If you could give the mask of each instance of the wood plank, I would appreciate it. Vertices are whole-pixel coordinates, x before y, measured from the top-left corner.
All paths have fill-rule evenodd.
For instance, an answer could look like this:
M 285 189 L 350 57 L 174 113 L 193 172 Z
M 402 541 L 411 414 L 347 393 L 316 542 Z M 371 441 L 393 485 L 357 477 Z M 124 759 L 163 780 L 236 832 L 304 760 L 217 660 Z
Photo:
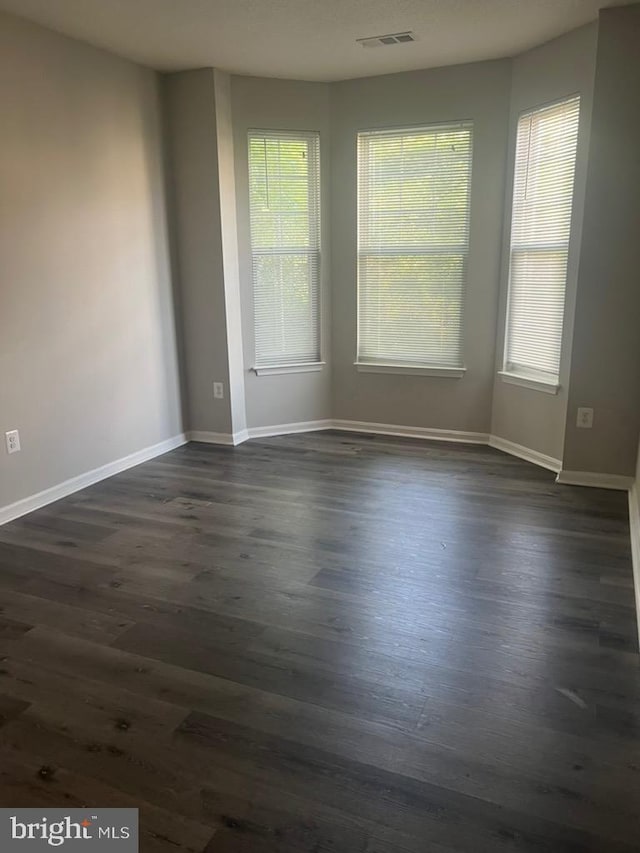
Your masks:
M 5 748 L 0 750 L 0 800 L 5 807 L 31 807 L 56 808 L 63 804 L 68 808 L 108 807 L 135 808 L 139 809 L 140 850 L 144 853 L 167 853 L 181 851 L 192 853 L 206 849 L 216 832 L 210 826 L 186 819 L 167 809 L 161 809 L 149 803 L 90 777 L 71 772 L 63 767 L 57 767 L 45 778 L 41 771 L 46 764 L 43 757 Z
M 640 683 L 626 499 L 622 493 L 557 486 L 550 473 L 489 448 L 330 432 L 251 441 L 235 449 L 189 444 L 0 529 L 0 797 L 13 805 L 140 805 L 144 852 L 293 853 L 628 853 L 637 850 L 640 827 L 635 793 L 640 783 Z

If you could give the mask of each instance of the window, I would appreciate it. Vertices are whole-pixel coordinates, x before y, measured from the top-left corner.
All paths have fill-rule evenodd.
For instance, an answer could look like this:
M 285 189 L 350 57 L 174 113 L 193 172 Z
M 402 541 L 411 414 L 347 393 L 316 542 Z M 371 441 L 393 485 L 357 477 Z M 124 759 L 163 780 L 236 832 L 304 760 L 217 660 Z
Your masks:
M 504 366 L 505 373 L 557 387 L 560 359 L 579 117 L 579 96 L 568 100 L 523 114 L 518 121 L 516 148 L 510 249 L 509 287 Z
M 463 363 L 463 314 L 469 235 L 469 221 L 472 145 L 471 124 L 459 124 L 400 130 L 363 132 L 358 135 L 358 363 L 365 368 L 367 364 L 461 370 Z
M 249 183 L 256 368 L 274 366 L 290 366 L 320 362 L 320 223 L 319 134 L 278 132 L 249 133 Z

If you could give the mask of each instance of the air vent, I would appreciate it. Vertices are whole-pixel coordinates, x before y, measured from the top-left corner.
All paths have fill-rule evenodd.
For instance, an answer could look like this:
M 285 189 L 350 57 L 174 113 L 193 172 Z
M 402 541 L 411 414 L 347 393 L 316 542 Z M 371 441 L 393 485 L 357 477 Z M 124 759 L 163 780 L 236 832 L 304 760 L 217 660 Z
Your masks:
M 410 31 L 406 31 L 398 33 L 388 34 L 371 37 L 356 39 L 356 42 L 366 48 L 392 45 L 397 44 L 401 44 L 415 41 L 417 37 Z

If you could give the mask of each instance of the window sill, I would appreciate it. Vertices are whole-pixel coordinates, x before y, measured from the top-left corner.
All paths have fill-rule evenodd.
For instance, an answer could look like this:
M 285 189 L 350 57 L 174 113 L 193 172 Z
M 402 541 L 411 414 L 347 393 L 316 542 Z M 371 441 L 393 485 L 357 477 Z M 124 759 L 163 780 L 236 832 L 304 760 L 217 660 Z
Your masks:
M 553 395 L 557 395 L 560 385 L 556 383 L 531 378 L 506 371 L 498 371 L 498 374 L 505 383 L 511 384 Z
M 464 376 L 467 368 L 432 367 L 406 364 L 354 362 L 358 372 L 385 374 L 396 374 L 419 375 L 448 378 L 460 378 Z
M 257 366 L 252 368 L 256 375 L 261 376 L 295 373 L 318 372 L 324 368 L 326 362 L 311 362 L 309 363 L 303 363 L 280 365 Z

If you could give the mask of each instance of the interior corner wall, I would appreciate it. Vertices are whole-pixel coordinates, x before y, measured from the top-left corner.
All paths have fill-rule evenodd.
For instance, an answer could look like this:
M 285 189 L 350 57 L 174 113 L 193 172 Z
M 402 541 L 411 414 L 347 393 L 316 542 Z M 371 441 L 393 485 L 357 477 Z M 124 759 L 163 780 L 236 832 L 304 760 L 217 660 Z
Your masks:
M 340 419 L 481 433 L 490 432 L 498 294 L 511 66 L 509 59 L 340 82 L 332 85 L 332 197 L 331 201 L 332 259 L 333 414 Z M 355 366 L 357 343 L 357 176 L 356 145 L 357 131 L 374 128 L 417 126 L 471 119 L 474 123 L 470 241 L 465 322 L 465 377 L 458 379 L 421 376 L 360 373 Z
M 600 15 L 590 154 L 576 308 L 563 467 L 568 470 L 627 475 L 634 474 L 640 418 L 640 159 L 638 141 L 640 137 L 640 5 L 604 9 Z M 576 428 L 576 410 L 580 405 L 594 408 L 594 427 L 589 430 Z
M 123 59 L 12 16 L 0 13 L 0 187 L 0 256 L 3 262 L 0 289 L 0 434 L 18 428 L 23 450 L 11 456 L 0 450 L 0 509 L 164 442 L 183 433 L 165 204 L 161 110 L 157 74 Z
M 162 75 L 169 153 L 169 176 L 172 191 L 175 262 L 174 266 L 179 284 L 182 328 L 183 372 L 185 386 L 188 431 L 231 435 L 233 428 L 229 389 L 229 364 L 224 279 L 224 261 L 221 214 L 214 69 L 206 68 Z M 226 393 L 223 399 L 214 399 L 213 381 L 223 381 Z
M 510 108 L 509 146 L 507 158 L 507 174 L 498 330 L 491 433 L 500 438 L 550 457 L 559 463 L 562 459 L 572 351 L 573 323 L 578 275 L 578 263 L 582 238 L 585 189 L 586 185 L 598 27 L 595 23 L 576 30 L 514 58 Z M 504 338 L 509 268 L 509 248 L 517 119 L 523 111 L 576 94 L 581 96 L 580 120 L 570 245 L 559 385 L 557 396 L 507 383 L 497 373 L 503 366 Z
M 636 604 L 636 612 L 638 623 L 638 635 L 640 639 L 640 444 L 639 442 L 635 473 L 635 479 L 629 493 L 629 520 L 632 558 L 634 588 Z
M 235 76 L 231 79 L 231 88 L 235 146 L 235 167 L 242 316 L 242 334 L 244 351 L 246 412 L 248 429 L 329 419 L 331 415 L 330 287 L 330 264 L 331 250 L 329 214 L 330 143 L 329 134 L 329 84 Z M 321 320 L 323 369 L 319 372 L 289 373 L 257 376 L 253 370 L 255 346 L 254 332 L 248 174 L 248 133 L 249 129 L 317 131 L 320 135 L 321 209 L 322 252 L 321 265 Z
M 246 415 L 241 303 L 239 276 L 239 259 L 235 173 L 235 159 L 231 96 L 231 82 L 228 74 L 215 69 L 214 76 L 218 165 L 220 200 L 221 235 L 223 259 L 223 280 L 225 307 L 225 317 L 228 347 L 228 393 L 232 427 L 232 433 L 238 438 L 245 437 L 247 425 Z

